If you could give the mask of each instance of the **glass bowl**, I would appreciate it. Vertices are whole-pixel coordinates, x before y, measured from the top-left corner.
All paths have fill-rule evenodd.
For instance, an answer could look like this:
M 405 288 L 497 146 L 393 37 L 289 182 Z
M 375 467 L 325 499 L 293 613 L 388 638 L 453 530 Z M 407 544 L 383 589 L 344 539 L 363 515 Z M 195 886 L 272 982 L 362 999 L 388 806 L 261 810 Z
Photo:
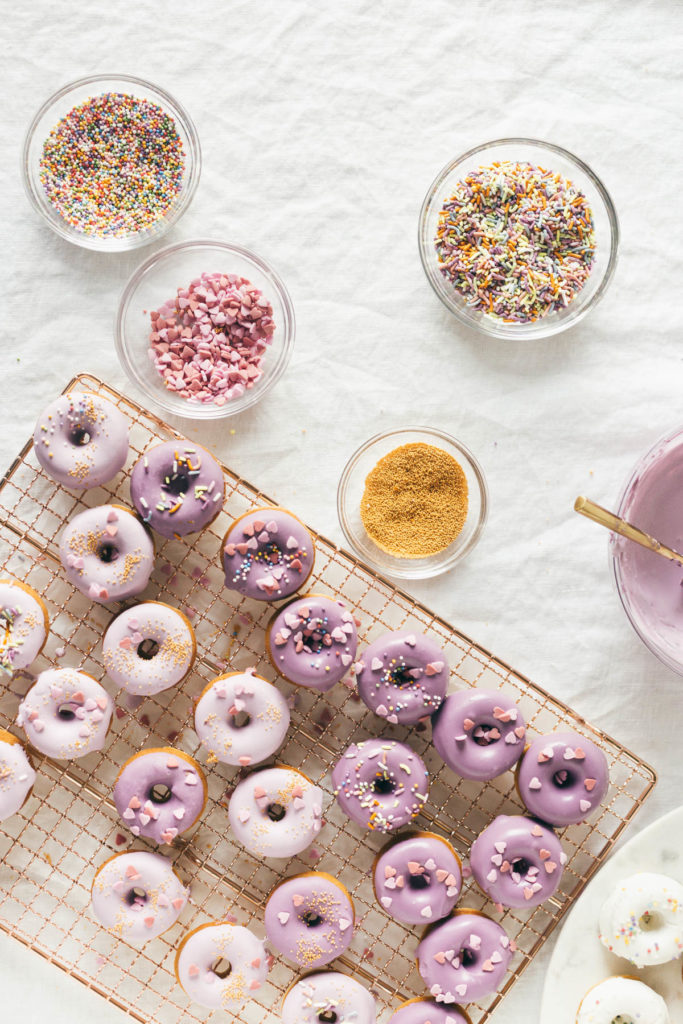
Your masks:
M 427 279 L 440 300 L 460 322 L 489 336 L 509 340 L 525 340 L 549 337 L 563 331 L 580 321 L 604 294 L 615 270 L 619 235 L 618 219 L 612 201 L 603 184 L 588 166 L 569 152 L 552 144 L 533 139 L 511 138 L 493 141 L 474 148 L 451 162 L 441 171 L 428 190 L 420 214 L 418 239 L 421 259 Z M 532 323 L 505 323 L 489 314 L 472 308 L 441 272 L 434 243 L 439 215 L 444 200 L 451 195 L 455 184 L 469 172 L 502 160 L 530 163 L 560 173 L 574 183 L 586 196 L 593 213 L 596 243 L 595 260 L 589 276 L 583 287 L 565 308 L 551 313 Z
M 459 441 L 438 429 L 427 427 L 408 427 L 385 432 L 372 437 L 357 449 L 346 464 L 339 482 L 337 496 L 337 508 L 340 524 L 347 541 L 359 558 L 380 572 L 397 578 L 418 579 L 434 577 L 451 569 L 469 553 L 480 538 L 488 513 L 488 492 L 483 470 L 471 452 Z M 468 509 L 465 523 L 461 532 L 447 548 L 433 555 L 419 558 L 402 558 L 387 553 L 368 536 L 361 518 L 360 507 L 367 476 L 381 458 L 400 446 L 412 443 L 424 443 L 444 450 L 459 463 L 465 474 L 468 487 Z
M 647 648 L 672 670 L 683 675 L 683 567 L 618 535 L 610 534 L 609 555 L 613 576 L 622 605 L 633 628 Z M 677 514 L 683 495 L 683 427 L 679 427 L 660 438 L 636 465 L 622 492 L 616 513 L 680 553 L 683 548 L 683 519 Z M 666 470 L 662 472 L 661 463 L 667 459 Z
M 162 237 L 187 209 L 197 188 L 201 167 L 201 153 L 199 140 L 194 124 L 183 107 L 164 90 L 136 77 L 122 75 L 94 75 L 80 79 L 65 86 L 48 99 L 36 114 L 27 132 L 22 153 L 22 179 L 30 202 L 46 223 L 60 236 L 70 242 L 91 250 L 106 252 L 126 251 L 150 244 Z M 55 125 L 76 106 L 90 98 L 107 92 L 127 93 L 157 104 L 172 116 L 185 152 L 185 168 L 181 190 L 165 214 L 147 228 L 118 237 L 101 237 L 84 233 L 68 223 L 48 199 L 40 180 L 40 163 L 44 142 Z
M 155 253 L 137 268 L 125 286 L 119 305 L 115 325 L 115 345 L 121 364 L 131 380 L 149 400 L 168 413 L 197 420 L 219 419 L 242 412 L 257 403 L 282 375 L 290 359 L 295 333 L 294 311 L 287 289 L 279 276 L 265 260 L 245 248 L 213 240 L 193 240 L 169 246 Z M 252 388 L 221 406 L 189 400 L 167 389 L 149 356 L 150 313 L 204 272 L 236 273 L 248 279 L 261 290 L 272 306 L 275 331 L 264 356 L 262 376 Z

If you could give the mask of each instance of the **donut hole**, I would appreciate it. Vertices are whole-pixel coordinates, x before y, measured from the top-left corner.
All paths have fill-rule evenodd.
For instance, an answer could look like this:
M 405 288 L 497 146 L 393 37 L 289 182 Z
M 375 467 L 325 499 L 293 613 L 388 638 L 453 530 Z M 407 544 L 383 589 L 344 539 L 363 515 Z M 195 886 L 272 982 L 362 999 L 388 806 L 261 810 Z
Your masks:
M 315 910 L 306 910 L 301 916 L 301 920 L 309 927 L 313 928 L 323 924 L 323 919 Z
M 267 807 L 266 814 L 270 819 L 271 821 L 276 822 L 283 820 L 286 814 L 286 810 L 284 806 L 278 802 L 274 802 Z
M 66 702 L 57 707 L 57 714 L 59 718 L 65 721 L 70 721 L 76 718 L 76 707 L 79 706 L 68 702 Z
M 319 653 L 324 647 L 329 645 L 329 640 L 326 646 L 324 639 L 328 634 L 321 619 L 309 619 L 307 624 L 302 631 L 302 640 L 305 648 L 313 654 Z
M 573 773 L 567 769 L 565 768 L 557 770 L 553 775 L 553 782 L 556 787 L 563 789 L 571 787 L 575 781 L 575 777 Z
M 113 543 L 104 541 L 98 548 L 96 553 L 99 560 L 108 564 L 117 560 L 119 553 L 117 548 Z
M 230 722 L 233 728 L 241 729 L 247 726 L 252 721 L 250 713 L 245 710 L 240 710 L 230 717 Z
M 150 789 L 148 795 L 152 802 L 159 804 L 163 804 L 169 801 L 172 795 L 172 791 L 170 787 L 164 783 L 155 783 Z
M 158 642 L 152 638 L 144 638 L 139 644 L 137 648 L 137 656 L 144 660 L 151 660 L 158 653 L 160 646 Z
M 232 966 L 230 962 L 223 957 L 219 956 L 213 962 L 210 967 L 210 969 L 218 978 L 222 980 L 226 978 L 231 974 Z
M 374 792 L 380 795 L 386 795 L 392 793 L 396 788 L 394 780 L 387 775 L 379 775 L 372 781 L 372 788 Z
M 645 932 L 657 931 L 661 929 L 665 926 L 665 922 L 661 914 L 657 912 L 645 911 L 645 913 L 639 918 L 638 923 L 640 929 Z
M 511 871 L 521 876 L 525 876 L 533 865 L 524 857 L 517 857 L 511 863 Z
M 390 671 L 390 678 L 393 685 L 398 688 L 404 688 L 416 685 L 417 680 L 411 673 L 412 670 L 405 665 L 398 665 Z
M 500 730 L 495 726 L 487 724 L 480 724 L 475 727 L 472 733 L 472 738 L 477 745 L 484 747 L 496 742 L 500 739 Z
M 180 496 L 185 494 L 188 490 L 190 486 L 190 476 L 185 472 L 180 471 L 167 476 L 164 483 L 164 489 L 174 496 Z
M 132 906 L 136 904 L 141 905 L 146 903 L 148 899 L 147 892 L 139 887 L 134 887 L 127 893 L 126 900 L 127 903 Z
M 73 426 L 69 433 L 69 439 L 74 446 L 85 446 L 91 441 L 91 435 L 87 427 L 81 424 L 78 424 Z
M 478 959 L 477 953 L 469 947 L 463 947 L 458 956 L 460 962 L 463 967 L 471 967 L 475 965 Z
M 427 889 L 430 885 L 430 878 L 426 871 L 408 876 L 408 887 L 413 890 L 417 891 Z
M 331 1009 L 326 1009 L 318 1013 L 317 1020 L 322 1024 L 337 1024 L 339 1019 L 336 1012 Z

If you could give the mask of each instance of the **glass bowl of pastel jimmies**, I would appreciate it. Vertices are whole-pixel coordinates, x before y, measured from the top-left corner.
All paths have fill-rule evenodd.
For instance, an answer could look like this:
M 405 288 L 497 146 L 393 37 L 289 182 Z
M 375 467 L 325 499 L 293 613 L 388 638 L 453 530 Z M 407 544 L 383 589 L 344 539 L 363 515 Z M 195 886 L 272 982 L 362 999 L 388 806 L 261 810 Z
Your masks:
M 607 189 L 587 164 L 563 148 L 534 139 L 512 138 L 493 141 L 470 150 L 444 167 L 431 185 L 424 200 L 419 220 L 419 248 L 425 275 L 439 299 L 460 322 L 487 335 L 507 340 L 539 339 L 557 334 L 579 322 L 603 296 L 615 271 L 619 234 L 617 215 Z

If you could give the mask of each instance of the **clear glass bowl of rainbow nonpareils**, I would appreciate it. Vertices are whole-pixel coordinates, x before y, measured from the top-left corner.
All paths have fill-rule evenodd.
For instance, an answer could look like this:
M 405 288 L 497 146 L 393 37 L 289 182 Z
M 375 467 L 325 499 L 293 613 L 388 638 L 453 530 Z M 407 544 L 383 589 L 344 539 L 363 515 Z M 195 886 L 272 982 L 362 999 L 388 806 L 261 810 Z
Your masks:
M 448 571 L 466 557 L 480 539 L 488 515 L 488 490 L 481 465 L 465 445 L 441 430 L 429 427 L 408 427 L 388 431 L 370 438 L 354 452 L 342 472 L 337 493 L 337 511 L 342 530 L 353 551 L 366 563 L 382 573 L 396 578 L 411 579 L 431 578 Z
M 125 286 L 116 316 L 115 341 L 118 356 L 130 379 L 152 403 L 171 414 L 197 420 L 222 418 L 241 412 L 257 403 L 283 374 L 291 356 L 295 333 L 294 311 L 288 291 L 273 267 L 257 254 L 239 246 L 212 240 L 194 240 L 167 246 L 144 261 Z
M 586 164 L 562 148 L 539 140 L 512 138 L 490 142 L 473 149 L 449 163 L 430 186 L 422 206 L 419 225 L 420 256 L 429 283 L 443 304 L 464 324 L 490 336 L 507 340 L 539 339 L 559 333 L 580 321 L 604 294 L 616 267 L 619 232 L 616 211 L 604 185 Z
M 201 151 L 195 126 L 181 105 L 162 89 L 132 75 L 94 75 L 66 85 L 45 102 L 32 121 L 23 146 L 22 167 L 24 186 L 34 208 L 55 232 L 68 241 L 91 250 L 113 252 L 130 250 L 156 241 L 180 218 L 193 198 L 200 177 Z

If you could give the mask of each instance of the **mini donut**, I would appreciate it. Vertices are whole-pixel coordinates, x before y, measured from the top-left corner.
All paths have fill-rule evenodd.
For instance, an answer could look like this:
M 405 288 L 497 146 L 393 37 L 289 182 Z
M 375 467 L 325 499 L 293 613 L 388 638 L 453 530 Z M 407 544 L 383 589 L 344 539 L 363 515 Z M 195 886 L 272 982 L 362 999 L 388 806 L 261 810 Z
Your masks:
M 526 728 L 522 712 L 510 697 L 499 691 L 468 689 L 449 694 L 432 719 L 432 733 L 434 745 L 445 762 L 462 778 L 479 781 L 489 781 L 514 766 L 523 753 Z
M 0 822 L 4 821 L 20 810 L 30 795 L 36 778 L 36 774 L 22 743 L 13 735 L 4 729 L 0 729 Z
M 289 682 L 321 692 L 326 692 L 342 679 L 351 666 L 356 653 L 358 638 L 355 618 L 342 602 L 324 595 L 308 594 L 292 601 L 277 611 L 270 621 L 266 634 L 266 651 L 274 667 Z
M 58 759 L 77 759 L 104 747 L 113 712 L 113 701 L 104 688 L 89 674 L 69 668 L 46 670 L 40 674 L 19 705 L 16 721 L 24 730 L 29 741 L 34 748 L 47 756 Z
M 264 857 L 289 858 L 303 851 L 311 843 L 322 827 L 323 791 L 301 772 L 291 767 L 280 766 L 255 771 L 237 785 L 230 799 L 228 809 L 230 824 L 236 838 L 251 853 Z
M 275 686 L 260 676 L 252 668 L 241 672 L 233 672 L 219 676 L 204 688 L 197 701 L 194 716 L 195 730 L 202 746 L 209 753 L 209 760 L 245 767 L 264 761 L 281 747 L 286 737 L 290 722 L 290 712 L 286 699 Z
M 254 509 L 235 520 L 227 531 L 222 544 L 222 555 L 226 588 L 234 590 L 247 597 L 262 601 L 276 601 L 291 596 L 304 585 L 312 572 L 315 554 L 315 547 L 312 535 L 296 516 L 281 507 L 264 507 Z
M 429 786 L 429 776 L 423 761 L 411 748 L 400 742 L 378 738 L 350 744 L 332 770 L 332 782 L 336 799 L 349 818 L 364 827 L 383 832 L 391 832 L 408 824 L 415 819 L 427 801 Z
M 667 963 L 680 958 L 683 953 L 683 886 L 675 880 L 660 874 L 644 872 L 630 876 L 619 883 L 602 906 L 599 917 L 599 936 L 602 943 L 611 953 L 624 958 L 639 968 Z
M 441 1005 L 430 999 L 424 998 L 415 998 L 404 1002 L 390 1018 L 387 1024 L 471 1024 L 470 1018 L 462 1010 Z
M 104 928 L 125 940 L 137 944 L 158 937 L 176 922 L 187 902 L 189 893 L 174 870 L 171 861 L 154 852 L 132 851 L 115 854 L 98 867 L 93 880 L 91 894 L 91 906 L 94 915 Z
M 530 814 L 552 825 L 561 826 L 579 823 L 599 807 L 609 788 L 609 771 L 606 756 L 593 742 L 576 733 L 553 733 L 538 737 L 527 747 L 518 766 L 516 781 L 519 794 Z
M 196 655 L 196 643 L 194 631 L 190 622 L 182 612 L 162 602 L 149 601 L 124 610 L 112 620 L 105 633 L 103 643 L 103 663 L 107 673 L 116 686 L 133 695 L 150 696 L 179 684 L 191 669 Z
M 609 978 L 594 986 L 586 993 L 577 1011 L 576 1024 L 613 1024 L 622 1020 L 626 1024 L 631 1021 L 647 1024 L 670 1024 L 670 1018 L 666 1003 L 661 996 L 642 982 L 632 978 L 616 976 Z
M 374 863 L 373 882 L 376 898 L 385 911 L 392 917 L 406 924 L 421 924 L 447 916 L 454 908 L 460 893 L 462 882 L 461 862 L 450 843 L 442 837 L 430 832 L 416 832 L 408 835 L 403 834 L 389 842 L 378 855 Z
M 333 877 L 323 872 L 305 872 L 281 882 L 271 893 L 265 905 L 265 923 L 267 938 L 279 953 L 303 968 L 312 969 L 326 965 L 346 950 L 352 939 L 355 920 L 354 907 L 347 889 Z
M 515 947 L 500 924 L 478 911 L 461 909 L 453 911 L 452 915 L 427 929 L 417 949 L 418 969 L 433 998 L 439 1003 L 465 1003 L 476 1002 L 496 992 L 502 984 Z
M 10 674 L 17 670 L 27 668 L 41 652 L 46 641 L 49 628 L 48 612 L 45 604 L 37 592 L 27 585 L 19 581 L 5 578 L 0 580 L 0 669 Z
M 294 983 L 285 994 L 282 1005 L 281 1016 L 283 1024 L 376 1024 L 376 1002 L 371 993 L 355 979 L 337 971 L 321 971 L 309 975 Z
M 237 1012 L 261 987 L 267 978 L 268 958 L 263 941 L 259 939 L 247 928 L 226 922 L 204 923 L 187 933 L 179 945 L 175 960 L 175 972 L 178 982 L 191 1000 L 209 1009 L 221 1009 L 229 1013 Z
M 159 843 L 171 844 L 176 837 L 191 829 L 204 811 L 208 793 L 206 779 L 199 765 L 192 757 L 173 747 L 143 749 L 124 762 L 114 785 L 113 798 L 120 817 L 135 836 L 143 835 Z
M 356 681 L 359 695 L 365 704 L 378 715 L 393 724 L 411 725 L 434 713 L 443 701 L 449 681 L 449 667 L 439 646 L 426 636 L 406 630 L 386 634 L 369 646 L 355 666 Z
M 138 459 L 132 470 L 130 485 L 132 502 L 145 524 L 161 535 L 168 538 L 199 532 L 211 523 L 222 509 L 225 489 L 223 471 L 213 456 L 202 447 L 191 442 L 173 440 L 154 446 Z
M 103 505 L 88 509 L 74 517 L 63 530 L 60 540 L 60 559 L 70 583 L 93 600 L 102 603 L 121 600 L 138 595 L 147 585 L 154 563 L 154 546 L 145 528 L 133 513 L 119 505 Z
M 33 438 L 35 454 L 42 468 L 62 486 L 75 490 L 83 490 L 107 483 L 121 470 L 126 461 L 129 448 L 129 421 L 113 403 L 102 397 L 86 392 L 73 391 L 60 396 L 43 411 L 37 421 Z
M 557 837 L 550 829 L 533 820 L 520 816 L 499 815 L 480 834 L 471 846 L 470 865 L 474 879 L 493 902 L 509 908 L 536 907 L 554 894 L 560 883 L 567 858 Z

